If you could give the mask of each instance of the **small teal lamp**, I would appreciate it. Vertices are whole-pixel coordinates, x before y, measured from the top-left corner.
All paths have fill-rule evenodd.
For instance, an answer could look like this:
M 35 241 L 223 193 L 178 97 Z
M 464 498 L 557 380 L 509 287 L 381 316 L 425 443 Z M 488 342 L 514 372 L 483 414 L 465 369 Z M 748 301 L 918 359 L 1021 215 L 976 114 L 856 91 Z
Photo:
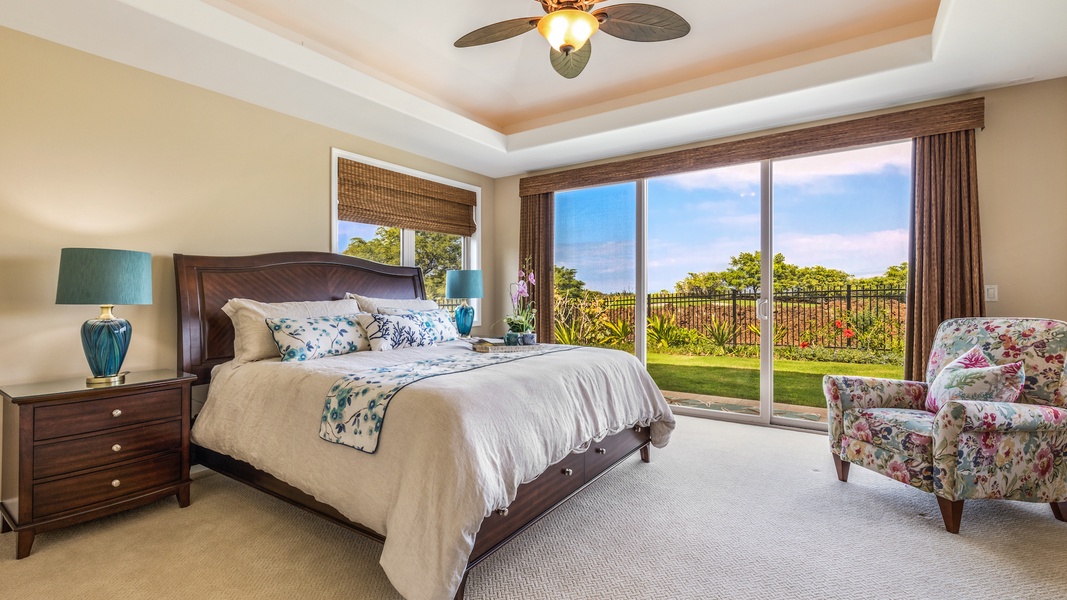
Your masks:
M 474 308 L 466 303 L 466 299 L 483 298 L 482 270 L 448 270 L 446 276 L 445 297 L 451 299 L 464 299 L 464 303 L 455 309 L 455 319 L 458 332 L 465 337 L 469 336 L 474 322 Z
M 131 251 L 89 248 L 63 248 L 61 254 L 56 304 L 82 304 L 101 305 L 100 317 L 86 321 L 81 330 L 83 348 L 93 376 L 86 379 L 89 386 L 103 386 L 124 383 L 124 376 L 120 370 L 128 349 L 133 331 L 128 321 L 114 316 L 111 309 L 116 305 L 152 304 L 151 253 Z

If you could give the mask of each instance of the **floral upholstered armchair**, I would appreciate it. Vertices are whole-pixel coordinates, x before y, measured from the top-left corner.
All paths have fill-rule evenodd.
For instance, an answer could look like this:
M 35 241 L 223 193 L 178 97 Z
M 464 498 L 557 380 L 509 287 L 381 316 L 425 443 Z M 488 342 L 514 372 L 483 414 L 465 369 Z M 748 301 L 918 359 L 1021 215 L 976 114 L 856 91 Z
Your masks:
M 823 379 L 828 408 L 830 445 L 840 481 L 847 481 L 849 465 L 855 463 L 936 495 L 947 531 L 958 534 L 965 499 L 1007 499 L 1051 504 L 1056 519 L 1067 521 L 1067 375 L 1064 368 L 1067 351 L 1067 322 L 1041 319 L 965 318 L 944 321 L 937 330 L 924 382 L 828 375 Z

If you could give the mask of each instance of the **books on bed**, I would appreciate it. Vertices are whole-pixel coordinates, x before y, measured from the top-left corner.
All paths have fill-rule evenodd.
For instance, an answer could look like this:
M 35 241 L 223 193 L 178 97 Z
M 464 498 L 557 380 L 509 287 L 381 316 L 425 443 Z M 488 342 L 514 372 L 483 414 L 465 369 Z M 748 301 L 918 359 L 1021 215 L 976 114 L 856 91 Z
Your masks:
M 544 345 L 540 344 L 528 345 L 521 345 L 509 346 L 504 344 L 503 340 L 495 339 L 473 338 L 471 341 L 471 347 L 473 351 L 484 353 L 502 353 L 531 351 L 541 349 Z

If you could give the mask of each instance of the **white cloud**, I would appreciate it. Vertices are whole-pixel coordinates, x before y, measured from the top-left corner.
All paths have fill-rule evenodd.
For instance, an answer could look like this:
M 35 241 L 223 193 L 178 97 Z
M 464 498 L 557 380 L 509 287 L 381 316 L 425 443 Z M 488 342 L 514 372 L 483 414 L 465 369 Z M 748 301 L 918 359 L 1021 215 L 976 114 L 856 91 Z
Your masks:
M 848 151 L 775 161 L 773 174 L 775 183 L 783 185 L 802 185 L 832 177 L 862 174 L 875 174 L 889 171 L 906 172 L 911 169 L 911 146 L 909 141 Z
M 833 177 L 863 174 L 874 174 L 890 171 L 909 171 L 911 167 L 911 142 L 897 143 L 798 158 L 774 161 L 774 180 L 776 185 L 800 185 L 809 184 Z M 662 177 L 662 181 L 685 190 L 709 189 L 748 192 L 760 183 L 760 171 L 758 163 L 734 166 Z
M 745 164 L 702 171 L 688 172 L 659 178 L 671 185 L 685 190 L 704 189 L 726 189 L 739 192 L 749 192 L 752 187 L 760 185 L 760 168 L 758 164 Z
M 842 270 L 859 277 L 881 275 L 888 266 L 895 265 L 907 260 L 909 238 L 907 228 L 858 233 L 809 235 L 797 234 L 786 234 L 775 238 L 776 251 L 784 254 L 788 263 L 804 266 L 818 265 Z

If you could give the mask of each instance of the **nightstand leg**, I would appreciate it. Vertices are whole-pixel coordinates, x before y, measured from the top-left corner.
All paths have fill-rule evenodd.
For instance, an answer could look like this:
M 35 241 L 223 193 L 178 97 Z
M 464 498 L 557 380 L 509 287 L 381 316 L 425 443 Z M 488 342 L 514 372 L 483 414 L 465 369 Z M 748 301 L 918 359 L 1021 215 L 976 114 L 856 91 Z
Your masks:
M 176 496 L 178 500 L 179 507 L 182 508 L 188 507 L 190 504 L 190 487 L 188 483 L 179 487 Z
M 35 532 L 31 529 L 16 532 L 17 539 L 16 558 L 17 560 L 29 556 L 35 537 Z
M 641 448 L 640 452 L 641 460 L 645 463 L 650 463 L 651 458 L 650 453 L 650 446 L 647 444 Z

